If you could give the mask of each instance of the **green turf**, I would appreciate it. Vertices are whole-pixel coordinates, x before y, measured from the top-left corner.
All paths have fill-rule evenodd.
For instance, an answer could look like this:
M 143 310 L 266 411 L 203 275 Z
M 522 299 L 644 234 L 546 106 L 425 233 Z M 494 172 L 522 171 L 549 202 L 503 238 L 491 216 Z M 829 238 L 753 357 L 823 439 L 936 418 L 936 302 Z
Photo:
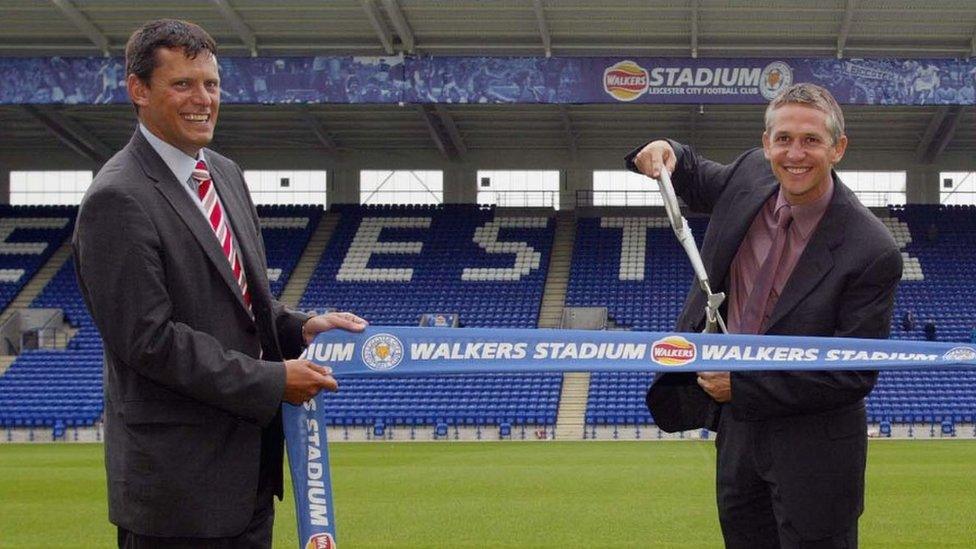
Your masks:
M 339 538 L 342 547 L 721 547 L 713 496 L 714 452 L 711 443 L 689 442 L 539 443 L 344 443 L 331 446 Z M 866 511 L 861 521 L 861 547 L 976 547 L 976 440 L 943 441 L 875 441 L 870 446 Z M 0 444 L 0 548 L 112 547 L 115 532 L 107 522 L 101 445 L 20 445 Z M 290 493 L 278 508 L 275 532 L 275 547 L 296 548 L 293 504 Z

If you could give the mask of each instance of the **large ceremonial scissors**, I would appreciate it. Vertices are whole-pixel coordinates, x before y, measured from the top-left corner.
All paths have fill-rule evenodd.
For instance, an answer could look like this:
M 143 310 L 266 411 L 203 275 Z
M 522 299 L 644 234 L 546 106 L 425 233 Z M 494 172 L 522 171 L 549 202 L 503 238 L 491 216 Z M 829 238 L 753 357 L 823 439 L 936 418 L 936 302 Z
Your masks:
M 712 291 L 707 274 L 687 220 L 682 216 L 676 195 L 667 168 L 662 166 L 657 180 L 669 221 L 678 240 L 688 256 L 699 286 L 706 296 L 706 322 L 702 333 L 728 333 L 724 320 L 721 315 L 720 308 L 726 297 L 724 292 L 716 293 Z

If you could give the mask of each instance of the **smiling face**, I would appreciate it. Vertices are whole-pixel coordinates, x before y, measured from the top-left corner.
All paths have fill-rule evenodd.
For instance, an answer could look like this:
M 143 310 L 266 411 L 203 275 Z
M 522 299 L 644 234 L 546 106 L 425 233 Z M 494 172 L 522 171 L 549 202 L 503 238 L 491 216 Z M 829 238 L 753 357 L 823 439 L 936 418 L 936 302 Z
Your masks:
M 219 108 L 220 93 L 218 68 L 215 56 L 205 49 L 192 59 L 186 57 L 182 48 L 164 48 L 156 49 L 156 65 L 147 84 L 132 73 L 128 76 L 127 83 L 130 99 L 138 107 L 140 120 L 153 134 L 192 157 L 196 157 L 200 149 L 212 141 Z
M 832 167 L 843 157 L 847 144 L 847 137 L 843 134 L 834 142 L 828 129 L 826 113 L 810 106 L 788 103 L 773 110 L 771 123 L 763 136 L 764 152 L 788 202 L 792 205 L 809 203 L 823 196 L 830 184 Z

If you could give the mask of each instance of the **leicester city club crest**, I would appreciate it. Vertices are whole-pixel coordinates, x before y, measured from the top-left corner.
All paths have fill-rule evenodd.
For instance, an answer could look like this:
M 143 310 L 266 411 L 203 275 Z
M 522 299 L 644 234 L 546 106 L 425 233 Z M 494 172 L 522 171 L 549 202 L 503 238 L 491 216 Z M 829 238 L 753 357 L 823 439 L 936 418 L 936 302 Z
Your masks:
M 768 100 L 774 99 L 779 93 L 783 89 L 791 85 L 793 80 L 792 70 L 788 64 L 780 61 L 776 61 L 767 65 L 763 70 L 760 77 L 760 92 L 762 96 Z
M 393 370 L 401 361 L 403 357 L 403 346 L 399 339 L 391 334 L 382 333 L 374 335 L 367 339 L 362 349 L 362 359 L 368 368 L 377 371 Z

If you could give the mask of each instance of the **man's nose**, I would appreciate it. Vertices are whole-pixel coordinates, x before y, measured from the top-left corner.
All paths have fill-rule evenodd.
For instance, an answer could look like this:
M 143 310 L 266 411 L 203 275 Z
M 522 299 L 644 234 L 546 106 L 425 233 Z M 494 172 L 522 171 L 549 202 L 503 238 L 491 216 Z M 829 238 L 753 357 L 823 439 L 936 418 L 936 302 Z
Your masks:
M 213 102 L 212 97 L 206 87 L 206 85 L 201 83 L 201 84 L 194 86 L 191 99 L 195 105 L 208 106 Z
M 788 158 L 794 159 L 798 158 L 802 158 L 806 152 L 804 148 L 801 140 L 793 140 L 790 144 L 787 150 Z

